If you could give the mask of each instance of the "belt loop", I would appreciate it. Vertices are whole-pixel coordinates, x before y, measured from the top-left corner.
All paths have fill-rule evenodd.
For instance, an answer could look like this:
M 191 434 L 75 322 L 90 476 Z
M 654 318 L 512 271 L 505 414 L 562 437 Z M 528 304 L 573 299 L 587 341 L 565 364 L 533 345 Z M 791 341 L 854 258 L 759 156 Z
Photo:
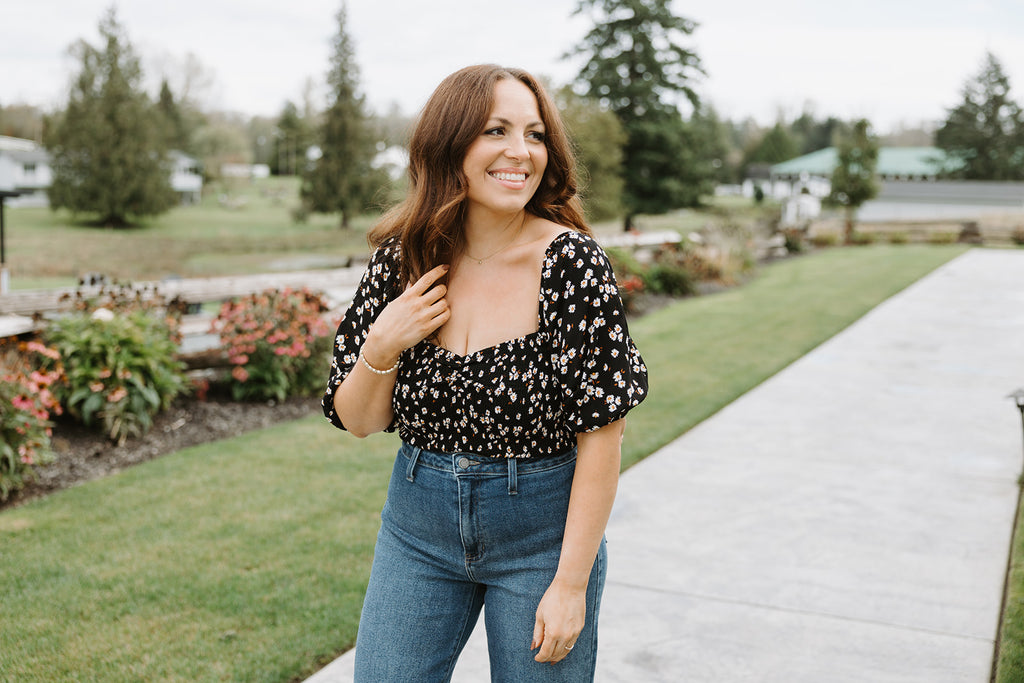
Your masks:
M 414 482 L 414 473 L 415 467 L 418 461 L 418 458 L 422 450 L 420 447 L 412 447 L 412 454 L 409 460 L 407 471 L 407 480 L 410 482 Z
M 517 460 L 513 457 L 508 457 L 508 495 L 517 495 Z

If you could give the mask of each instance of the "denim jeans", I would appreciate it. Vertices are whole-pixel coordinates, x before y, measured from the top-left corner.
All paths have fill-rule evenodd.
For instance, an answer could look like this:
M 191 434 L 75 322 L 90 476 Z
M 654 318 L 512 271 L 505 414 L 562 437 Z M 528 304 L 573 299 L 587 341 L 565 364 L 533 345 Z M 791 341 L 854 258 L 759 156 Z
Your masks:
M 581 683 L 593 680 L 597 647 L 597 619 L 606 570 L 606 548 L 603 540 L 589 579 L 585 627 L 567 657 L 556 665 L 536 662 L 530 648 L 537 606 L 557 570 L 576 456 L 575 449 L 556 457 L 517 460 L 462 453 L 431 453 L 404 443 L 398 454 L 389 487 L 358 632 L 355 657 L 356 683 L 442 683 L 450 680 L 457 658 L 471 633 L 483 604 L 492 683 Z

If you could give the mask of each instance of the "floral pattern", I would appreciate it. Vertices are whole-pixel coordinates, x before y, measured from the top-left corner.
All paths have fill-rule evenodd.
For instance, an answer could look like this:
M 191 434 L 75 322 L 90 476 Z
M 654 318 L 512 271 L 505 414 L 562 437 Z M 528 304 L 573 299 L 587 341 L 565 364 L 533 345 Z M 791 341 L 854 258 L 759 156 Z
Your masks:
M 575 446 L 577 433 L 595 430 L 622 417 L 647 395 L 647 368 L 629 335 L 624 311 L 610 264 L 601 247 L 589 236 L 570 230 L 557 236 L 547 248 L 542 268 L 537 331 L 464 356 L 459 355 L 426 340 L 405 351 L 401 357 L 393 398 L 394 420 L 388 431 L 397 429 L 405 442 L 436 452 L 469 452 L 498 457 L 531 457 L 557 455 Z M 324 415 L 337 427 L 345 429 L 333 408 L 334 393 L 356 362 L 370 324 L 397 293 L 399 247 L 389 242 L 374 253 L 353 300 L 338 329 L 330 375 L 323 401 Z

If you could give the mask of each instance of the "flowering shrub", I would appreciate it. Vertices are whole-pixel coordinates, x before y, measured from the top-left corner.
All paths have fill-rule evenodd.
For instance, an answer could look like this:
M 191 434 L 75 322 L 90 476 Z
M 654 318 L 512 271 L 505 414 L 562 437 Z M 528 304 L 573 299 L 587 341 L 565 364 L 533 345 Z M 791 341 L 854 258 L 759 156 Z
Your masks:
M 37 342 L 28 342 L 19 344 L 18 350 L 8 349 L 0 356 L 0 500 L 6 500 L 11 493 L 21 488 L 34 474 L 34 466 L 52 461 L 52 453 L 50 449 L 51 425 L 49 419 L 51 414 L 60 414 L 61 408 L 50 388 L 61 376 L 60 356 L 57 351 Z M 40 371 L 39 358 L 47 358 L 54 367 L 49 371 Z
M 176 360 L 177 346 L 174 332 L 163 314 L 140 308 L 119 314 L 100 307 L 89 314 L 81 310 L 57 319 L 45 332 L 45 338 L 60 354 L 65 370 L 65 382 L 55 386 L 55 392 L 67 412 L 88 426 L 99 426 L 112 439 L 122 444 L 129 436 L 144 434 L 151 427 L 153 415 L 168 407 L 176 396 L 187 388 L 183 364 Z
M 181 344 L 181 319 L 188 305 L 177 297 L 169 301 L 155 289 L 134 287 L 129 284 L 116 284 L 102 287 L 99 292 L 90 297 L 85 297 L 80 289 L 74 295 L 66 294 L 61 299 L 67 309 L 73 312 L 91 314 L 102 309 L 120 314 L 143 312 L 161 320 L 171 340 L 176 344 Z
M 328 309 L 322 295 L 305 290 L 269 290 L 224 303 L 212 326 L 212 331 L 218 334 L 232 367 L 232 393 L 235 400 L 252 399 L 284 399 L 291 394 L 307 394 L 319 389 L 330 346 L 330 330 L 321 315 Z

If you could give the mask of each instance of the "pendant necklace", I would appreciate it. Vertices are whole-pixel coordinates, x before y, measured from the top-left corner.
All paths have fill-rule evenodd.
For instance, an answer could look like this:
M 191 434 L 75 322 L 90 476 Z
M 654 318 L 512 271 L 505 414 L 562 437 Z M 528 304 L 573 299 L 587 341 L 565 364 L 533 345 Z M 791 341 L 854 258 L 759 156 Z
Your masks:
M 483 265 L 483 263 L 497 255 L 515 243 L 519 236 L 525 224 L 526 216 L 524 211 L 523 219 L 515 234 L 509 242 L 492 253 L 484 257 L 480 258 L 475 257 L 464 251 L 465 256 L 479 265 Z

